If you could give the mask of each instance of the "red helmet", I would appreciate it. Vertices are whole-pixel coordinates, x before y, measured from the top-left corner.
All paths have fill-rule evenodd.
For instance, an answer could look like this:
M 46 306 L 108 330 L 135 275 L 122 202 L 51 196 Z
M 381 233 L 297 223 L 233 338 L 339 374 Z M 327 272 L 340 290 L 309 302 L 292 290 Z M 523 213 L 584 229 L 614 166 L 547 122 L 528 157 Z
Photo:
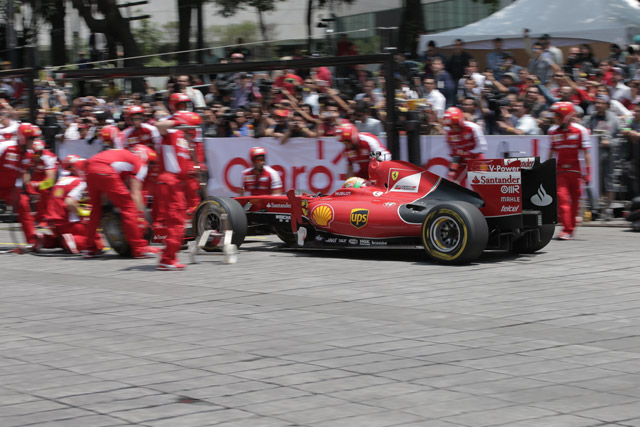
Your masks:
M 199 114 L 189 111 L 178 111 L 173 114 L 172 120 L 176 122 L 176 125 L 198 126 L 202 123 L 202 119 Z
M 144 164 L 148 164 L 157 160 L 157 154 L 154 150 L 147 146 L 142 144 L 134 144 L 130 150 L 141 158 Z
M 250 158 L 253 162 L 255 158 L 259 156 L 265 156 L 266 159 L 266 156 L 267 152 L 265 148 L 261 147 L 253 147 L 250 151 Z
M 79 176 L 83 173 L 86 166 L 86 159 L 83 158 L 75 154 L 70 154 L 65 157 L 62 163 L 63 169 L 68 171 L 74 175 Z
M 117 126 L 112 125 L 108 125 L 103 127 L 100 131 L 99 136 L 103 140 L 104 144 L 110 147 L 113 147 L 120 136 L 120 132 Z
M 567 123 L 572 119 L 575 114 L 575 110 L 573 102 L 556 102 L 551 106 L 550 111 L 561 116 L 562 120 L 562 123 Z
M 39 127 L 35 125 L 28 123 L 23 123 L 18 126 L 17 134 L 18 144 L 24 145 L 31 139 L 41 137 L 42 133 Z
M 136 105 L 132 105 L 134 106 L 130 106 L 125 109 L 125 117 L 129 119 L 132 115 L 139 114 L 144 115 L 145 111 L 143 107 Z
M 35 154 L 40 155 L 45 148 L 45 142 L 39 139 L 37 139 L 33 141 L 32 148 Z
M 188 95 L 187 95 L 183 93 L 174 93 L 170 95 L 169 100 L 168 102 L 170 111 L 173 112 L 178 111 L 177 104 L 182 103 L 186 103 L 191 102 L 191 100 Z
M 338 130 L 339 134 L 339 141 L 344 142 L 358 143 L 359 139 L 358 129 L 352 123 L 346 123 L 341 126 Z
M 449 107 L 445 112 L 443 116 L 443 123 L 447 126 L 451 126 L 455 124 L 462 125 L 464 120 L 464 114 L 459 108 L 455 107 Z

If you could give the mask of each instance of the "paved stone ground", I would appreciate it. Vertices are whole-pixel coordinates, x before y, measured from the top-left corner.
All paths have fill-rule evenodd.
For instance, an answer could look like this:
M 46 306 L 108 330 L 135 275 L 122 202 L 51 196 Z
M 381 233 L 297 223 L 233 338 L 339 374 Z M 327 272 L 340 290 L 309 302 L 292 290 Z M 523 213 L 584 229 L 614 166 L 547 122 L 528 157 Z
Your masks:
M 581 227 L 575 241 L 553 242 L 541 254 L 520 257 L 491 252 L 472 265 L 454 268 L 433 264 L 420 252 L 294 252 L 280 249 L 273 238 L 253 239 L 242 247 L 238 264 L 224 265 L 220 256 L 207 255 L 202 263 L 180 273 L 154 271 L 155 260 L 128 260 L 110 256 L 96 261 L 63 256 L 0 255 L 0 426 L 26 426 L 171 426 L 277 427 L 282 426 L 352 427 L 417 426 L 429 427 L 640 426 L 640 236 L 621 228 Z M 0 232 L 0 243 L 10 241 L 5 226 Z

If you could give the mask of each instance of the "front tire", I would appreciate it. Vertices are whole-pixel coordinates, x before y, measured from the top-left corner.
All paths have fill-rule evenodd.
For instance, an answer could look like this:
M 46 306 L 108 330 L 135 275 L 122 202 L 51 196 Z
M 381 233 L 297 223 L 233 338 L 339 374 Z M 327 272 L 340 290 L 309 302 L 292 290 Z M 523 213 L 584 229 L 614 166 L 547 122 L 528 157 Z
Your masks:
M 198 206 L 193 217 L 193 228 L 195 232 L 196 240 L 206 230 L 212 230 L 216 233 L 224 233 L 226 229 L 223 226 L 222 215 L 227 214 L 227 227 L 233 231 L 231 243 L 235 245 L 239 248 L 244 241 L 247 233 L 247 218 L 243 208 L 236 200 L 225 197 L 208 197 Z M 203 249 L 210 252 L 222 249 L 223 241 L 223 237 L 210 237 Z
M 480 256 L 486 246 L 488 238 L 488 227 L 485 219 L 479 209 L 468 203 L 459 201 L 443 203 L 434 207 L 428 214 L 423 223 L 421 236 L 427 254 L 433 259 L 441 263 L 450 264 L 463 264 L 471 262 Z

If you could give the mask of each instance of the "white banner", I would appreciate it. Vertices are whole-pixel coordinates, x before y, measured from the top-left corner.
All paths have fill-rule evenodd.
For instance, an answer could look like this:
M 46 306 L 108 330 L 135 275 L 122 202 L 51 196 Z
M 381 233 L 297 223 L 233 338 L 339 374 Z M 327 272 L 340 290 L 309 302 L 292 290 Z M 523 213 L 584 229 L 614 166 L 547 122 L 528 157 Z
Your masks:
M 264 147 L 267 151 L 267 164 L 273 167 L 281 174 L 285 190 L 296 188 L 327 194 L 340 188 L 346 178 L 347 162 L 342 154 L 344 147 L 335 137 L 314 139 L 306 138 L 295 138 L 282 145 L 277 138 L 205 138 L 204 142 L 210 178 L 207 189 L 208 195 L 236 196 L 242 184 L 242 171 L 251 166 L 249 151 L 254 146 Z M 485 158 L 492 158 L 539 156 L 543 162 L 549 158 L 550 137 L 545 135 L 527 136 L 514 136 L 486 135 L 488 148 Z M 422 135 L 420 139 L 422 166 L 441 176 L 447 176 L 450 159 L 448 146 L 443 135 L 430 136 Z M 83 140 L 73 141 L 68 140 L 58 144 L 57 155 L 62 160 L 69 154 L 76 154 L 88 158 L 102 150 L 102 143 L 96 140 L 91 146 Z M 592 135 L 592 148 L 590 152 L 592 160 L 591 188 L 595 198 L 599 197 L 599 168 L 598 139 Z M 400 160 L 408 160 L 407 140 L 405 136 L 400 136 Z M 382 143 L 386 145 L 386 141 L 382 139 Z
M 282 145 L 278 139 L 241 137 L 237 138 L 206 138 L 204 142 L 210 179 L 207 188 L 208 195 L 236 196 L 243 184 L 242 171 L 252 166 L 248 154 L 252 147 L 261 146 L 267 150 L 266 163 L 280 173 L 285 190 L 296 188 L 327 194 L 340 187 L 346 178 L 347 163 L 342 153 L 345 146 L 334 138 L 311 139 L 307 138 L 295 138 Z

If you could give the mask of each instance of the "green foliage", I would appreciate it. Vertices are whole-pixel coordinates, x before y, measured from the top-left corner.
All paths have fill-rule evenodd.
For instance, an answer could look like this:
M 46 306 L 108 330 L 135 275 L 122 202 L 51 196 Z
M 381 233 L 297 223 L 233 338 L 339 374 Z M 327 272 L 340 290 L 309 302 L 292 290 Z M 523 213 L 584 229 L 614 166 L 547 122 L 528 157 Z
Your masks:
M 139 23 L 132 29 L 132 34 L 137 43 L 142 55 L 148 55 L 158 53 L 163 33 L 158 27 L 153 25 L 148 19 L 144 19 L 137 22 Z
M 381 41 L 380 37 L 376 35 L 376 36 L 364 38 L 352 39 L 357 48 L 358 54 L 375 54 L 380 52 L 381 48 Z
M 242 37 L 246 43 L 257 41 L 259 32 L 257 23 L 246 21 L 236 24 L 232 24 L 221 26 L 209 26 L 206 33 L 207 40 L 218 45 L 230 45 L 236 43 L 237 38 Z
M 225 17 L 229 17 L 232 16 L 240 10 L 242 10 L 248 7 L 253 8 L 260 12 L 270 12 L 276 10 L 276 2 L 285 0 L 214 0 L 214 3 L 220 7 L 219 14 Z

